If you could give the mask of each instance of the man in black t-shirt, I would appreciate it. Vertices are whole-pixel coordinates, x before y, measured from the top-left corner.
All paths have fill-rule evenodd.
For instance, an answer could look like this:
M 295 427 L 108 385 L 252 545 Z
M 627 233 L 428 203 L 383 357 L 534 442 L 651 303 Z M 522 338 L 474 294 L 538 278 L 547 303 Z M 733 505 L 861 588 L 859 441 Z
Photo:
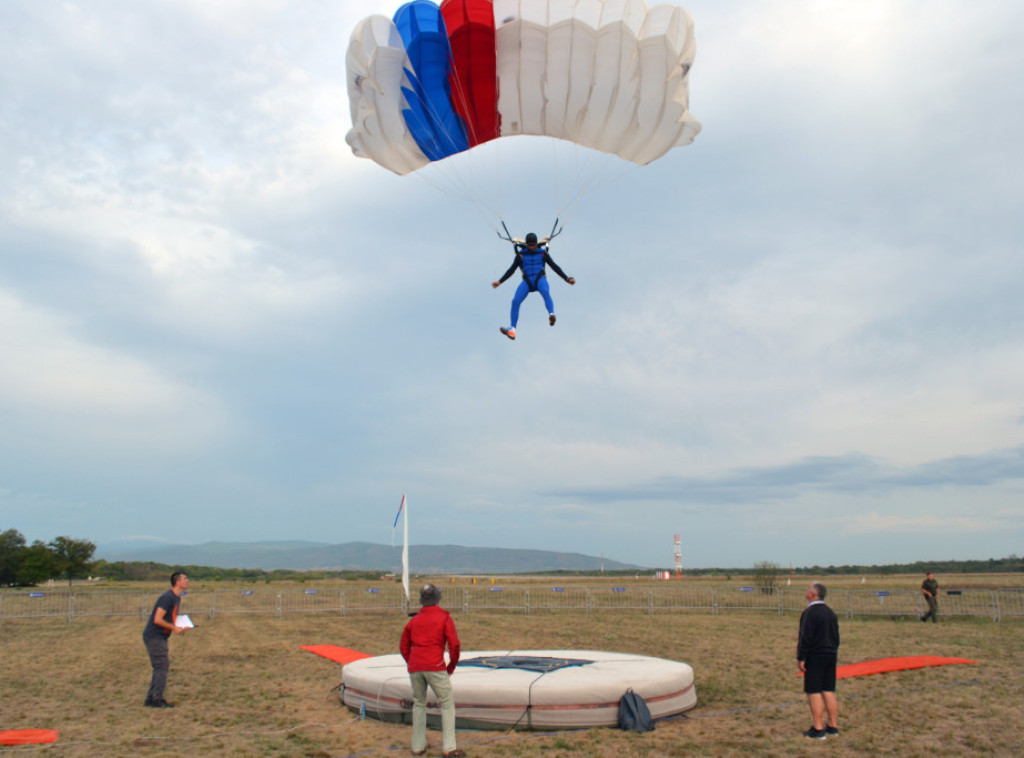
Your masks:
M 173 704 L 167 702 L 163 695 L 169 670 L 168 640 L 171 634 L 183 634 L 185 629 L 176 625 L 181 596 L 189 587 L 189 578 L 182 572 L 175 572 L 171 577 L 171 588 L 163 593 L 156 601 L 143 633 L 143 640 L 150 658 L 152 669 L 151 683 L 143 706 L 158 708 L 173 708 Z

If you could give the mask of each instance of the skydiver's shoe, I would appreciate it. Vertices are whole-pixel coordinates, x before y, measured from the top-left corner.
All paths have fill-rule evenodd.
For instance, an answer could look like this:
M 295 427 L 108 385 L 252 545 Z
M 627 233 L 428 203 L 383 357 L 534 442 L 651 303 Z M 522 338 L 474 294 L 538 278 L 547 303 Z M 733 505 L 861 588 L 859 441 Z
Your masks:
M 506 336 L 511 340 L 515 340 L 516 336 L 515 329 L 511 327 L 509 328 L 500 327 L 500 332 Z
M 811 728 L 804 732 L 803 731 L 803 736 L 810 739 L 821 740 L 826 740 L 826 729 L 817 729 L 812 726 Z
M 827 736 L 839 736 L 840 733 L 838 728 L 834 726 L 830 726 L 826 725 L 825 730 Z
M 549 315 L 549 325 L 554 326 L 556 321 L 556 317 L 553 313 Z

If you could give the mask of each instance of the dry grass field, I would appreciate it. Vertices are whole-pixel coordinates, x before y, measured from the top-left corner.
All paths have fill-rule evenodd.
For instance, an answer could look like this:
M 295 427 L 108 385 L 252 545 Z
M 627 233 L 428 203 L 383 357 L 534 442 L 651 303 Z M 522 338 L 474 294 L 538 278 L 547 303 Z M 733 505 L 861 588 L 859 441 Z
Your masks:
M 618 612 L 598 615 L 482 613 L 454 616 L 465 649 L 588 648 L 645 654 L 685 661 L 694 667 L 699 705 L 685 717 L 661 721 L 654 732 L 640 735 L 608 729 L 547 733 L 462 732 L 459 745 L 472 756 L 566 756 L 899 755 L 1020 755 L 1024 750 L 1024 622 L 945 618 L 936 625 L 893 619 L 841 620 L 840 664 L 887 656 L 926 654 L 974 658 L 979 664 L 931 668 L 839 681 L 841 737 L 812 743 L 799 735 L 810 724 L 793 658 L 797 618 L 759 612 L 646 614 Z M 150 671 L 137 618 L 44 619 L 5 621 L 0 627 L 0 728 L 52 728 L 60 730 L 60 741 L 50 746 L 10 748 L 8 752 L 68 756 L 385 756 L 408 755 L 409 727 L 358 719 L 341 705 L 333 689 L 340 682 L 341 666 L 300 649 L 302 644 L 338 644 L 378 655 L 395 652 L 405 617 L 397 613 L 356 616 L 296 615 L 283 618 L 231 615 L 194 619 L 199 627 L 171 641 L 172 667 L 167 697 L 179 706 L 171 711 L 142 708 Z M 440 734 L 431 732 L 430 755 L 440 755 Z

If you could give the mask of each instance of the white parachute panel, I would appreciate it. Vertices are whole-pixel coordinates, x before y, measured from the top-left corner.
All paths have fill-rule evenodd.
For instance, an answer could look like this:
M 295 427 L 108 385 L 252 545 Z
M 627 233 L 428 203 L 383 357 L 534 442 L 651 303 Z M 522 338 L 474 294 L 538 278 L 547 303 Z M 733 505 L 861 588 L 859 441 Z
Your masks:
M 346 60 L 352 127 L 346 136 L 346 141 L 357 156 L 369 158 L 402 176 L 424 166 L 430 161 L 420 150 L 406 124 L 402 111 L 405 102 L 400 88 L 408 83 L 405 70 L 411 67 L 403 42 L 392 20 L 382 15 L 373 15 L 358 24 L 351 35 Z

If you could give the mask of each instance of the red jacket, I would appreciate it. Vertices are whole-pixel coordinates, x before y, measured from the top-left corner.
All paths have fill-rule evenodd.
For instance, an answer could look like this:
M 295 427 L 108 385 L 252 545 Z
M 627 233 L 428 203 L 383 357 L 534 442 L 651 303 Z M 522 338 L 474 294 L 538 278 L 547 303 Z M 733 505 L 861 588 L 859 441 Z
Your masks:
M 450 675 L 455 669 L 460 655 L 460 643 L 454 624 L 449 613 L 438 606 L 424 606 L 407 624 L 403 632 L 400 645 L 400 652 L 407 663 L 409 672 L 446 670 Z M 447 645 L 450 661 L 446 668 L 443 654 Z

